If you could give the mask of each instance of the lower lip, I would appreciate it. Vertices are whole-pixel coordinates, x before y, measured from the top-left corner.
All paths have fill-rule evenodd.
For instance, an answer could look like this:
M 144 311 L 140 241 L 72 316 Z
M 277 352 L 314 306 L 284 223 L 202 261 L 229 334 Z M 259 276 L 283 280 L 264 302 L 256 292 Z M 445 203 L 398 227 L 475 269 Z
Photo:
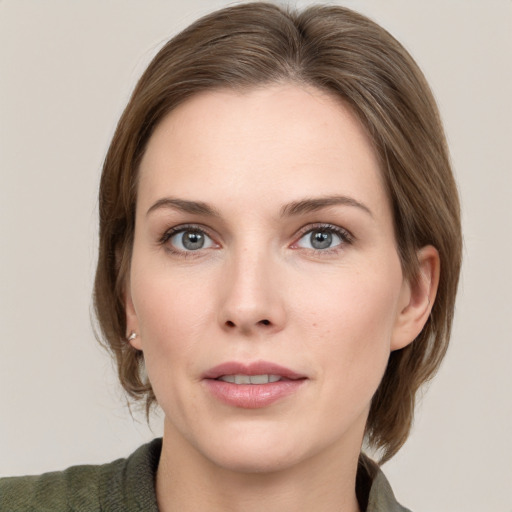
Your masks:
M 280 400 L 297 392 L 300 387 L 304 384 L 305 379 L 279 381 L 265 384 L 236 384 L 214 379 L 205 379 L 203 382 L 214 396 L 221 401 L 230 406 L 248 409 L 256 409 L 266 407 Z

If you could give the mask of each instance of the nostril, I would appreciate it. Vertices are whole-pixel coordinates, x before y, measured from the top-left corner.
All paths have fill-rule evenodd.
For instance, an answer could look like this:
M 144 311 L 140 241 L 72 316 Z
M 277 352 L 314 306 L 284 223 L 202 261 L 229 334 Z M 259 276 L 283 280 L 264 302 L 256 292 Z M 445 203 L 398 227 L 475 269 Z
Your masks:
M 255 324 L 257 325 L 268 326 L 272 325 L 272 322 L 270 320 L 266 319 L 262 319 Z M 238 325 L 234 322 L 230 320 L 227 320 L 224 325 L 229 328 L 236 328 L 237 326 Z M 242 324 L 239 324 L 240 327 L 242 327 Z

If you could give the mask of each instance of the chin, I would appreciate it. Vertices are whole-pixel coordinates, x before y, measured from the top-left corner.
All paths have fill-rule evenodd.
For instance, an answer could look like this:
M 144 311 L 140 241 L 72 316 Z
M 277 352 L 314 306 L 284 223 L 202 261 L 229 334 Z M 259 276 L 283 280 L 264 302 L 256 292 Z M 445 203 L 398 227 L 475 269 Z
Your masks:
M 204 454 L 216 465 L 228 471 L 244 474 L 267 474 L 286 470 L 297 465 L 301 460 L 304 455 L 293 449 L 287 449 L 272 447 L 264 447 L 259 444 L 250 446 L 233 444 L 228 449 L 224 450 L 220 453 L 212 453 Z
M 306 428 L 296 428 L 288 422 L 263 421 L 246 423 L 242 422 L 229 425 L 227 429 L 220 429 L 216 432 L 210 432 L 210 438 L 196 446 L 203 455 L 216 465 L 226 470 L 241 473 L 270 473 L 282 471 L 300 466 L 304 461 L 309 460 L 317 454 L 326 450 L 332 445 L 332 440 L 329 432 L 317 432 L 311 431 Z
M 240 473 L 269 473 L 288 469 L 307 457 L 307 440 L 302 438 L 299 432 L 294 432 L 292 427 L 281 422 L 256 421 L 252 420 L 248 422 L 244 421 L 220 422 L 213 429 L 210 422 L 208 428 L 197 428 L 186 433 L 186 444 L 192 451 L 191 455 L 225 470 Z

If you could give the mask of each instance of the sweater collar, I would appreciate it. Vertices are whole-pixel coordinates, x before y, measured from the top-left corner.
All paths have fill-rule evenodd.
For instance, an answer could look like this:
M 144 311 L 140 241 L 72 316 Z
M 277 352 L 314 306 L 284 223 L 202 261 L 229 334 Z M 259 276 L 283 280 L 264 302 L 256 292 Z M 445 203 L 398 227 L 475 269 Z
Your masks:
M 142 446 L 129 457 L 126 462 L 124 479 L 126 503 L 144 503 L 142 510 L 149 512 L 158 512 L 155 490 L 156 473 L 162 448 L 162 439 L 158 438 L 147 444 Z M 362 453 L 359 460 L 356 482 L 356 493 L 362 511 L 369 512 L 411 512 L 396 501 L 390 485 L 385 476 L 377 464 Z

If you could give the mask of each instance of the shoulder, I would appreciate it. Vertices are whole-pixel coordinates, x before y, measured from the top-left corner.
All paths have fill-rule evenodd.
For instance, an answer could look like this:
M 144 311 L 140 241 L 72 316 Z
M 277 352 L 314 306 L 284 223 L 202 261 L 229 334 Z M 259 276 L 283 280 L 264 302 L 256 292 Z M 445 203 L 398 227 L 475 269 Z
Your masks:
M 154 479 L 161 449 L 161 440 L 157 439 L 150 443 L 141 447 L 128 458 L 101 465 L 74 466 L 63 471 L 47 473 L 41 475 L 4 478 L 0 479 L 0 511 L 17 512 L 35 510 L 39 512 L 82 511 L 116 511 L 120 510 L 133 511 L 143 510 L 148 512 L 157 510 L 154 488 Z
M 102 466 L 75 466 L 61 472 L 53 472 L 35 476 L 29 476 L 5 478 L 0 480 L 0 510 L 18 511 L 35 509 L 41 511 L 52 510 L 56 511 L 73 510 L 81 507 L 91 511 L 100 510 L 99 497 L 99 477 Z
M 384 474 L 377 464 L 364 454 L 360 455 L 357 479 L 357 487 L 358 497 L 363 509 L 367 512 L 411 512 L 410 510 L 402 506 L 396 499 L 389 483 Z

